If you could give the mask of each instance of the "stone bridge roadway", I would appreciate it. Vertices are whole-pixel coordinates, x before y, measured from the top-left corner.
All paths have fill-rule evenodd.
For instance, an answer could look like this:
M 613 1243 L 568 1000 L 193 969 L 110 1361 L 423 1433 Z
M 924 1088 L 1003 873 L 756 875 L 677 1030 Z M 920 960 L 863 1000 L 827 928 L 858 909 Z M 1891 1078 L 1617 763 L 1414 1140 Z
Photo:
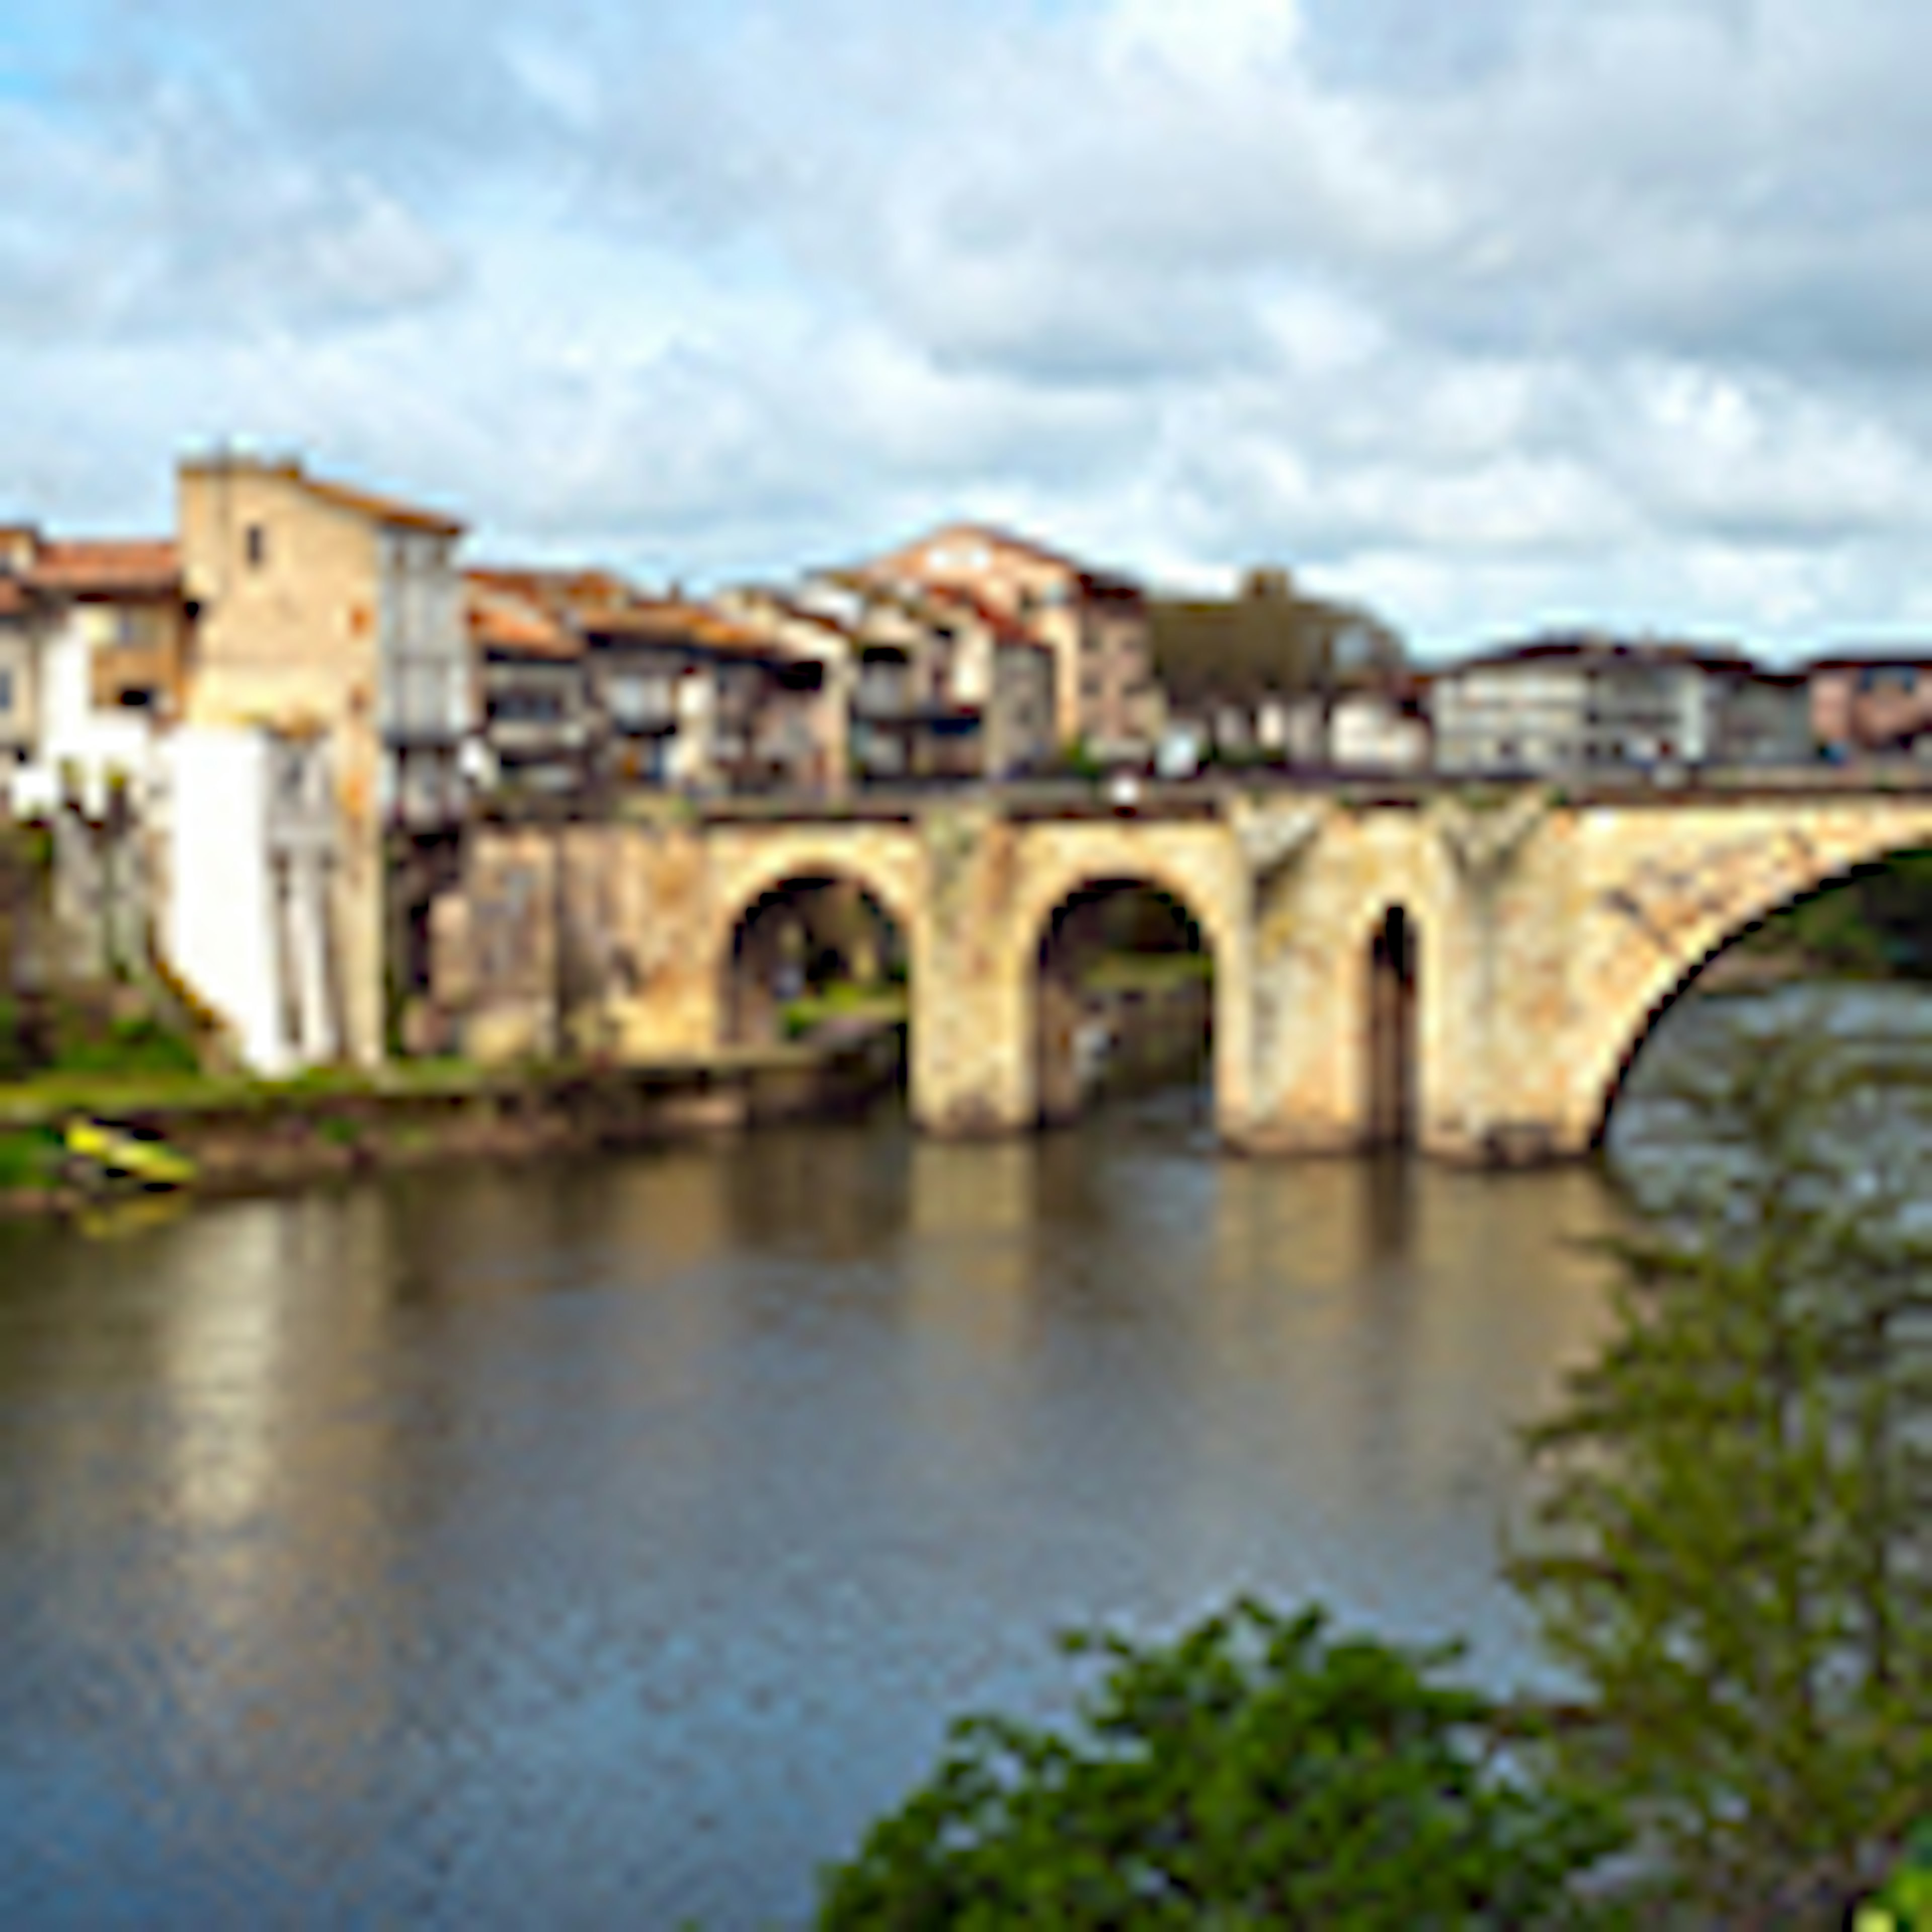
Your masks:
M 488 1060 L 572 1046 L 643 1061 L 710 1052 L 732 1038 L 751 914 L 795 881 L 852 880 L 901 928 L 911 962 L 911 1108 L 922 1129 L 956 1135 L 1025 1130 L 1041 1118 L 1042 942 L 1058 909 L 1097 883 L 1139 881 L 1168 892 L 1190 913 L 1214 952 L 1214 1088 L 1216 1125 L 1228 1144 L 1255 1151 L 1342 1151 L 1366 1144 L 1378 1110 L 1370 1067 L 1388 1064 L 1376 982 L 1376 937 L 1398 908 L 1411 944 L 1414 992 L 1403 999 L 1414 1137 L 1426 1151 L 1468 1160 L 1516 1160 L 1581 1153 L 1597 1142 L 1625 1070 L 1658 1013 L 1714 952 L 1768 912 L 1888 851 L 1932 844 L 1932 782 L 1802 774 L 1743 788 L 1420 783 L 1347 788 L 1149 788 L 1132 804 L 974 790 L 852 808 L 722 808 L 644 820 L 478 827 L 460 888 L 436 911 L 437 999 L 460 1017 L 466 1050 Z

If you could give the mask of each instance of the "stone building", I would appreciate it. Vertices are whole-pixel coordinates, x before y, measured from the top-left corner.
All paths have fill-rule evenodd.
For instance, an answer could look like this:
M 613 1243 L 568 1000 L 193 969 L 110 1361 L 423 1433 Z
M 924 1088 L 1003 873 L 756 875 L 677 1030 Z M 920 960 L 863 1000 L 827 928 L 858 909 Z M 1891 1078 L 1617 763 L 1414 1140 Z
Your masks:
M 518 588 L 512 574 L 473 571 L 465 573 L 466 610 L 475 687 L 472 702 L 483 777 L 491 785 L 555 794 L 581 789 L 589 776 L 592 725 L 584 638 L 575 626 L 547 607 L 539 597 Z
M 1041 768 L 1055 753 L 1052 650 L 1024 624 L 963 588 L 885 580 L 854 571 L 817 574 L 788 589 L 739 586 L 718 592 L 717 604 L 729 614 L 798 649 L 812 649 L 826 658 L 847 767 L 859 782 L 1008 778 Z
M 822 782 L 825 752 L 821 698 L 826 685 L 825 664 L 707 606 L 680 598 L 640 598 L 578 610 L 597 725 L 597 761 L 600 776 L 609 784 L 668 786 L 696 793 L 784 788 Z
M 1029 538 L 987 525 L 959 522 L 857 566 L 858 573 L 882 584 L 961 590 L 1024 626 L 1052 652 L 1054 669 L 1054 732 L 1060 744 L 1076 741 L 1102 758 L 1142 757 L 1152 752 L 1164 723 L 1164 709 L 1150 662 L 1147 599 L 1139 584 L 1126 576 L 1094 568 Z
M 721 589 L 710 601 L 726 619 L 782 649 L 796 663 L 818 665 L 816 689 L 806 721 L 812 748 L 801 782 L 823 797 L 844 796 L 856 772 L 851 722 L 860 664 L 858 639 L 847 624 L 827 610 L 811 608 L 791 591 L 765 585 L 738 585 Z
M 976 712 L 980 719 L 976 772 L 985 778 L 1000 779 L 1022 776 L 1049 764 L 1058 749 L 1054 732 L 1054 656 L 1051 646 L 1027 626 L 968 590 L 956 586 L 938 586 L 927 593 L 926 608 L 945 654 L 946 688 L 955 702 Z
M 472 682 L 461 582 L 454 555 L 464 525 L 442 513 L 309 475 L 298 462 L 225 453 L 182 463 L 178 476 L 179 542 L 184 590 L 199 610 L 194 662 L 186 687 L 186 722 L 202 730 L 268 731 L 279 742 L 312 746 L 314 767 L 328 772 L 335 823 L 325 938 L 344 1052 L 362 1063 L 383 1055 L 392 926 L 386 884 L 396 856 L 392 842 L 445 837 L 460 823 L 464 800 L 459 754 L 472 724 Z

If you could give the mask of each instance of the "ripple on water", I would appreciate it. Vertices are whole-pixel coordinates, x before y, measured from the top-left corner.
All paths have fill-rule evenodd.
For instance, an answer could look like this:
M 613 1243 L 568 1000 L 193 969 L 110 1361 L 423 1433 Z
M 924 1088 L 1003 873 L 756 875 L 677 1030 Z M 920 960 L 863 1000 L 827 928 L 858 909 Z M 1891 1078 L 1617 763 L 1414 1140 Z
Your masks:
M 449 1173 L 209 1210 L 100 1245 L 44 1228 L 0 1232 L 0 1924 L 331 1924 L 753 1926 L 803 1914 L 815 1868 L 929 1764 L 962 1708 L 1054 1708 L 1067 1690 L 1048 1634 L 1102 1617 L 1151 1632 L 1245 1587 L 1289 1600 L 1317 1592 L 1400 1636 L 1471 1635 L 1477 1666 L 1501 1681 L 1530 1666 L 1521 1620 L 1494 1580 L 1495 1533 L 1516 1492 L 1506 1427 L 1538 1408 L 1601 1328 L 1601 1276 L 1572 1244 L 1619 1211 L 1592 1170 L 1493 1179 L 1402 1164 L 1222 1162 L 1206 1147 L 1198 1096 L 1168 1101 L 1036 1143 L 974 1148 L 916 1144 L 888 1121 L 608 1161 Z M 1639 1083 L 1618 1134 L 1638 1156 L 1655 1120 Z

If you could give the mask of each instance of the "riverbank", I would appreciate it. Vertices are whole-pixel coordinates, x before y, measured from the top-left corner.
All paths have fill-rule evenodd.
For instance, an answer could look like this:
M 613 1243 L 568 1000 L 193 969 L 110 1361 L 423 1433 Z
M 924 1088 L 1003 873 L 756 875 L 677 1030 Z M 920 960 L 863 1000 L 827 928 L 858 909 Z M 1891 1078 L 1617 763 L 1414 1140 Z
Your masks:
M 401 1063 L 370 1074 L 327 1069 L 281 1082 L 232 1077 L 61 1076 L 0 1088 L 0 1215 L 70 1214 L 98 1203 L 104 1190 L 78 1178 L 62 1139 L 69 1122 L 83 1118 L 162 1143 L 194 1164 L 193 1193 L 247 1192 L 359 1172 L 460 1159 L 500 1159 L 650 1145 L 780 1122 L 848 1113 L 898 1084 L 904 1076 L 904 1028 L 848 1022 L 797 1041 L 647 1066 L 560 1064 L 486 1069 L 457 1061 Z

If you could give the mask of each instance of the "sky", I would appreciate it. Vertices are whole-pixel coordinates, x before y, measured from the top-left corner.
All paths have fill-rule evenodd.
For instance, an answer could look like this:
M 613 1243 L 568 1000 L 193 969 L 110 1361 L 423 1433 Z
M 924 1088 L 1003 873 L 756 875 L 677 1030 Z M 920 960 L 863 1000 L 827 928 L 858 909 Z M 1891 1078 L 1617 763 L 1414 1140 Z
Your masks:
M 1739 641 L 1776 661 L 1828 646 L 1923 639 L 1932 625 L 1932 10 L 1905 0 L 0 0 L 0 512 L 59 532 L 166 530 L 176 458 L 224 442 L 276 453 L 466 517 L 476 560 L 606 562 L 653 585 L 782 576 L 866 556 L 959 515 L 1009 524 L 1162 587 L 1213 589 L 1262 562 L 1379 611 L 1429 658 L 1575 624 Z

